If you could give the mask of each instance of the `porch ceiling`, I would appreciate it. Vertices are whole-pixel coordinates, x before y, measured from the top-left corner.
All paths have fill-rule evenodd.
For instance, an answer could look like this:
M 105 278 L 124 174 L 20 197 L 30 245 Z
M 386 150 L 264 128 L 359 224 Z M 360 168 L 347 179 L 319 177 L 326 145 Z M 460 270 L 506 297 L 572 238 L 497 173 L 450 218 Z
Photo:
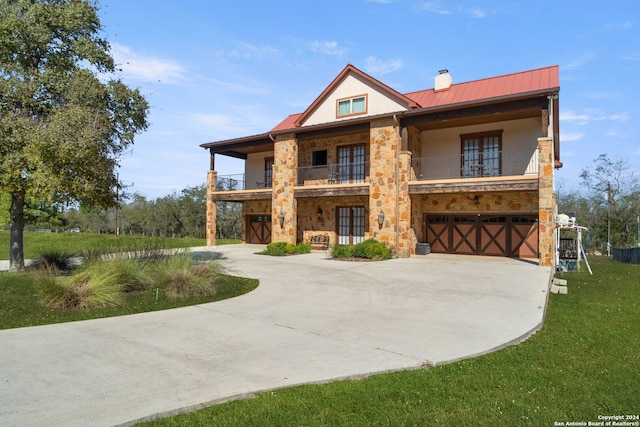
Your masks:
M 219 192 L 213 193 L 208 196 L 212 202 L 216 202 L 220 201 L 229 202 L 237 202 L 259 200 L 272 200 L 272 191 L 270 187 L 269 189 L 259 190 L 230 191 Z
M 401 120 L 405 126 L 414 126 L 421 130 L 427 130 L 499 121 L 535 117 L 541 117 L 542 109 L 548 108 L 548 101 L 546 97 L 538 96 L 540 97 L 508 101 L 496 104 L 469 106 L 443 111 L 426 111 L 413 115 L 409 115 Z

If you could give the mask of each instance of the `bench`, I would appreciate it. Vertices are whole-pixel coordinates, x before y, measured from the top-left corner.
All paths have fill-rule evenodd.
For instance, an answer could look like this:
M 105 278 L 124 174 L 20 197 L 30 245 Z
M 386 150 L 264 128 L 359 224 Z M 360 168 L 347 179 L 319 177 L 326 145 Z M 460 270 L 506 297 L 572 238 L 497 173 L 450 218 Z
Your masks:
M 318 248 L 323 249 L 325 250 L 329 248 L 329 236 L 327 235 L 323 235 L 315 234 L 317 235 L 312 235 L 310 239 L 310 243 L 314 249 Z

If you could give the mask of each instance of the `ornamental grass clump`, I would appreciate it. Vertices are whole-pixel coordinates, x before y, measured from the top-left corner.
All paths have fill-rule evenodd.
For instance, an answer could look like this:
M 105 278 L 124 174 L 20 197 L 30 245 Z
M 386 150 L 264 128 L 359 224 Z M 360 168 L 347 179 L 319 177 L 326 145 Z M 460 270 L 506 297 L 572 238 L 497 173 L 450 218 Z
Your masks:
M 116 275 L 108 272 L 100 271 L 93 271 L 89 269 L 78 273 L 70 277 L 58 276 L 52 271 L 45 272 L 38 282 L 41 299 L 43 305 L 50 308 L 69 309 L 90 309 L 121 306 L 122 302 L 122 291 Z
M 42 270 L 46 270 L 67 271 L 72 269 L 74 265 L 74 259 L 75 255 L 72 253 L 64 251 L 48 251 L 40 254 L 40 255 L 29 267 L 29 269 Z
M 199 264 L 195 264 L 190 253 L 184 253 L 171 256 L 158 263 L 154 276 L 156 285 L 165 289 L 165 293 L 168 297 L 173 299 L 195 297 L 211 296 L 215 294 L 217 290 L 217 284 L 222 280 L 223 274 L 222 269 L 219 264 L 212 262 L 208 262 Z

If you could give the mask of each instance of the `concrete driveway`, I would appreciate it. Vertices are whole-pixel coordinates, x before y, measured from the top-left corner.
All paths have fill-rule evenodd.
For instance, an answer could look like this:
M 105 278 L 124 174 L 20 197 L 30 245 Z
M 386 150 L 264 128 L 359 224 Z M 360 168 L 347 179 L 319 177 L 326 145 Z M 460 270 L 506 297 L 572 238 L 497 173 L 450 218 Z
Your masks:
M 247 244 L 196 249 L 217 251 L 232 274 L 260 279 L 260 286 L 252 293 L 233 299 L 203 305 L 130 316 L 0 331 L 0 426 L 98 426 L 125 425 L 252 395 L 258 392 L 305 383 L 317 383 L 445 363 L 489 352 L 525 339 L 542 326 L 551 269 L 514 259 L 431 254 L 376 263 L 329 261 L 322 252 L 292 257 L 266 257 L 253 254 L 261 248 Z

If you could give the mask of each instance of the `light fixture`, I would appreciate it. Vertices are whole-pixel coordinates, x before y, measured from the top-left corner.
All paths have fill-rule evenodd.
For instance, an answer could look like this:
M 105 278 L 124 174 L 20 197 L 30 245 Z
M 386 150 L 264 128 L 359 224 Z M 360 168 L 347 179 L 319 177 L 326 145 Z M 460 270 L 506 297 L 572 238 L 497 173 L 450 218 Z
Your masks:
M 281 211 L 278 216 L 280 225 L 281 227 L 282 228 L 284 224 L 285 216 L 284 218 L 284 213 Z
M 378 225 L 380 229 L 382 228 L 384 221 L 384 219 L 385 215 L 383 211 L 380 211 L 378 215 Z
M 323 213 L 323 212 L 322 208 L 319 207 L 317 211 L 317 215 L 318 217 L 322 217 Z

